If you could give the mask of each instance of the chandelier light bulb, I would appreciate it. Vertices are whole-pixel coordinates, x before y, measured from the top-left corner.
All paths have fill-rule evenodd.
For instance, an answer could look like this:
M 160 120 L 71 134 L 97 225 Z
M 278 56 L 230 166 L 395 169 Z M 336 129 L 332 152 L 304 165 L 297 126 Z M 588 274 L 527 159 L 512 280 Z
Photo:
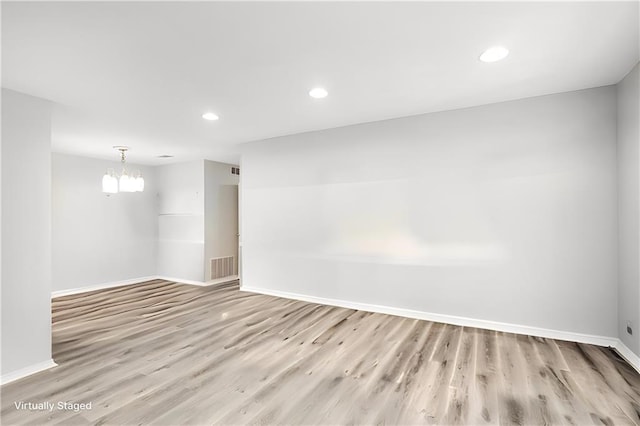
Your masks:
M 113 169 L 108 169 L 102 180 L 102 190 L 104 193 L 111 194 L 118 193 L 118 182 L 115 176 Z
M 144 190 L 144 180 L 139 171 L 138 174 L 135 180 L 136 185 L 136 191 L 139 192 L 143 192 Z
M 131 192 L 130 188 L 131 188 L 129 176 L 125 173 L 127 172 L 123 170 L 123 172 L 120 177 L 119 180 L 119 191 L 122 192 Z

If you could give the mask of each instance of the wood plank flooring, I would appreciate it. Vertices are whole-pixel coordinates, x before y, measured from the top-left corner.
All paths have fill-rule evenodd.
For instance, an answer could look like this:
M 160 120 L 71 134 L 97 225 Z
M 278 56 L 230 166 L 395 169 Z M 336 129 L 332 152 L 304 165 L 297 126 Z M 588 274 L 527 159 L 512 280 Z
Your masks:
M 197 287 L 156 280 L 141 284 L 57 298 L 53 301 L 53 356 L 59 366 L 1 387 L 1 424 L 190 425 L 221 424 L 396 424 L 400 425 L 507 424 L 640 425 L 640 375 L 608 348 L 422 321 L 240 292 L 236 283 L 212 287 Z M 92 403 L 92 410 L 18 411 L 14 405 L 16 401 Z

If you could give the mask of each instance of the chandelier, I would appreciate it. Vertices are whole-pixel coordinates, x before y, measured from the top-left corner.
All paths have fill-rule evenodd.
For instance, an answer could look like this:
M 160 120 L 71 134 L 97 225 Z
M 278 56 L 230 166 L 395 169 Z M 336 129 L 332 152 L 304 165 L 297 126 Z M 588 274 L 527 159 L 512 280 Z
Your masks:
M 134 173 L 136 174 L 129 174 L 125 167 L 125 154 L 129 148 L 125 146 L 114 146 L 113 148 L 119 151 L 121 155 L 122 171 L 118 177 L 113 168 L 108 168 L 102 179 L 102 192 L 109 194 L 121 192 L 142 192 L 144 189 L 144 181 L 139 170 Z

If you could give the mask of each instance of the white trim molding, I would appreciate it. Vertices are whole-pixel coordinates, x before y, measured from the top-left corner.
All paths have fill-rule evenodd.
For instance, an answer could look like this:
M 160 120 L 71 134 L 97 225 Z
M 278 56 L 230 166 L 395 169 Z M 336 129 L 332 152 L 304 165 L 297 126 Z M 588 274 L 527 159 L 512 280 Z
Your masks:
M 209 286 L 227 283 L 240 280 L 238 275 L 232 275 L 225 277 L 207 281 L 204 285 Z
M 203 282 L 204 281 L 183 280 L 185 279 L 167 277 L 161 276 L 157 276 L 156 279 L 160 279 L 177 283 L 182 284 L 194 285 L 199 286 L 206 287 L 213 286 L 230 282 L 238 280 L 238 276 L 236 275 L 231 276 Z
M 71 295 L 81 293 L 123 286 L 127 285 L 138 284 L 144 282 L 150 281 L 159 278 L 156 276 L 145 276 L 147 277 L 142 277 L 130 279 L 119 281 L 108 282 L 77 288 L 64 290 L 52 291 L 51 296 L 53 298 L 61 296 Z
M 189 280 L 178 278 L 162 276 L 156 276 L 155 279 L 159 279 L 177 283 L 182 284 L 186 284 L 200 286 L 206 286 L 207 284 L 206 282 L 202 281 Z
M 49 369 L 58 366 L 51 358 L 49 360 L 42 362 L 5 374 L 0 377 L 0 384 L 3 385 L 20 379 L 27 376 Z
M 193 285 L 205 287 L 213 286 L 230 282 L 235 281 L 239 279 L 237 275 L 230 276 L 203 282 L 203 281 L 184 280 L 184 279 L 168 277 L 160 276 L 154 278 L 178 283 L 183 284 Z
M 240 290 L 244 291 L 327 305 L 378 313 L 400 316 L 410 318 L 483 329 L 562 340 L 615 348 L 619 342 L 617 338 L 541 328 L 521 325 L 468 318 L 393 307 L 361 303 L 335 299 L 331 299 L 286 292 L 275 290 L 241 286 Z
M 637 355 L 626 346 L 622 341 L 618 339 L 617 343 L 612 348 L 635 369 L 640 374 L 640 356 Z
M 225 283 L 238 280 L 238 276 L 237 275 L 209 281 L 197 281 L 171 277 L 159 276 L 149 276 L 130 279 L 119 281 L 109 282 L 78 288 L 54 291 L 50 294 L 52 298 L 106 289 L 130 285 L 135 285 L 154 280 L 164 280 L 176 283 L 206 287 Z
M 300 294 L 268 289 L 249 287 L 241 285 L 240 291 L 250 292 L 320 304 L 392 315 L 469 327 L 481 328 L 491 330 L 590 344 L 613 348 L 640 373 L 640 357 L 634 353 L 618 338 L 586 334 L 505 323 L 413 310 L 380 305 L 376 305 Z M 157 279 L 183 284 L 205 287 L 217 285 L 237 280 L 238 276 L 204 282 L 163 276 L 149 276 L 114 282 L 110 282 L 79 288 L 52 292 L 52 298 L 62 296 L 122 286 L 139 284 Z M 41 369 L 51 368 L 54 364 Z M 1 382 L 4 383 L 4 375 Z
M 400 308 L 312 296 L 275 290 L 250 287 L 240 285 L 240 291 L 255 293 L 325 305 L 334 306 L 365 311 L 469 327 L 569 341 L 590 344 L 612 348 L 635 369 L 640 373 L 640 357 L 633 352 L 618 338 L 542 328 L 461 317 Z M 157 279 L 183 284 L 207 287 L 238 280 L 238 276 L 204 282 L 161 276 L 150 276 L 139 278 L 90 286 L 81 288 L 51 292 L 53 297 L 80 293 L 121 286 L 139 284 Z M 0 378 L 0 383 L 4 384 L 52 367 L 56 366 L 52 359 L 5 375 Z

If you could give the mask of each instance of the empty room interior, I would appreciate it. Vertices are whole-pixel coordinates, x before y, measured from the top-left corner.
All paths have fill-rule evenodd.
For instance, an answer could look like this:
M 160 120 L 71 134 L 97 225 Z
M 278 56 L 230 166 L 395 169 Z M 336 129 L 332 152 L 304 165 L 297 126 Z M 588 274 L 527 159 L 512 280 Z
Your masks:
M 636 1 L 472 2 L 244 2 L 1 2 L 1 280 L 0 423 L 4 425 L 378 425 L 640 425 L 640 2 Z

